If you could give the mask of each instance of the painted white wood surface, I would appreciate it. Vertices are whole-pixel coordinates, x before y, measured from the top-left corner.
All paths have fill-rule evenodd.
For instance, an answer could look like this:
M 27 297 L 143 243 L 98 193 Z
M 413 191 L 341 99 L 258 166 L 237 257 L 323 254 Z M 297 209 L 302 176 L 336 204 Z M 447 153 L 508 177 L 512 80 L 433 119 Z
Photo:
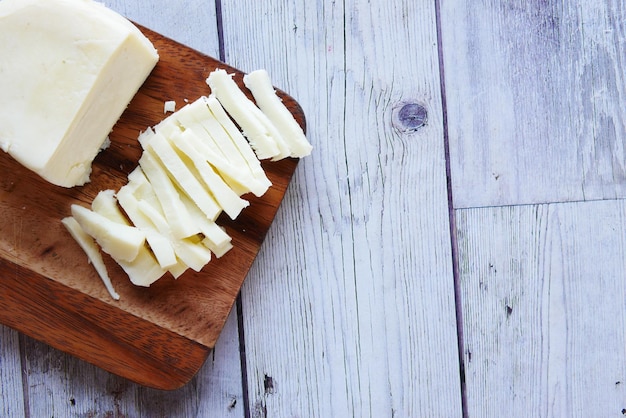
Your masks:
M 17 416 L 24 416 L 24 399 L 22 385 L 22 377 L 19 342 L 19 334 L 15 331 L 0 325 L 0 416 L 4 417 Z
M 518 2 L 444 0 L 395 2 L 347 0 L 343 2 L 269 1 L 264 2 L 221 0 L 225 61 L 246 71 L 266 67 L 277 85 L 292 94 L 304 107 L 315 152 L 300 164 L 285 200 L 243 290 L 243 330 L 245 346 L 240 346 L 236 313 L 232 313 L 211 359 L 192 382 L 177 392 L 162 392 L 141 388 L 0 326 L 0 416 L 202 417 L 207 416 L 461 416 L 461 409 L 445 177 L 444 132 L 435 6 L 441 5 L 441 41 L 454 200 L 462 305 L 468 417 L 619 417 L 626 406 L 624 244 L 626 230 L 624 201 L 581 201 L 624 197 L 624 86 L 623 73 L 626 11 L 619 2 Z M 108 5 L 138 22 L 217 58 L 219 42 L 214 1 L 202 0 L 181 2 L 107 1 Z M 420 103 L 428 110 L 428 125 L 411 134 L 394 128 L 394 112 L 401 103 Z M 246 370 L 240 369 L 240 350 L 244 350 Z
M 465 365 L 469 417 L 619 417 L 626 406 L 626 330 L 625 326 L 626 296 L 626 200 L 567 203 L 458 210 L 456 214 L 465 344 Z
M 129 1 L 119 0 L 104 0 L 106 5 L 131 20 L 158 32 L 163 35 L 213 57 L 219 57 L 219 37 L 217 27 L 216 4 L 215 0 L 188 0 L 182 1 L 152 0 L 148 1 L 140 0 Z
M 252 416 L 362 417 L 411 416 L 455 417 L 461 415 L 460 388 L 440 90 L 434 2 L 388 2 L 377 1 L 313 2 L 303 0 L 286 2 L 222 1 L 226 61 L 245 71 L 266 67 L 275 85 L 290 92 L 304 107 L 314 153 L 301 162 L 266 242 L 242 290 L 248 391 Z M 428 125 L 414 133 L 401 133 L 392 126 L 394 107 L 404 102 L 424 104 L 428 112 Z
M 626 40 L 623 24 L 626 14 L 621 1 L 514 1 L 482 0 L 476 1 L 442 0 L 442 36 L 454 200 L 456 208 L 517 204 L 620 198 L 626 196 L 626 152 L 623 141 L 626 131 L 624 112 L 626 92 L 625 76 Z
M 22 344 L 25 355 L 22 359 L 25 371 L 23 384 L 25 391 L 28 417 L 191 417 L 222 416 L 242 417 L 244 407 L 238 346 L 237 319 L 234 310 L 230 316 L 213 354 L 189 384 L 175 391 L 160 391 L 142 387 L 90 365 L 27 337 L 22 338 Z

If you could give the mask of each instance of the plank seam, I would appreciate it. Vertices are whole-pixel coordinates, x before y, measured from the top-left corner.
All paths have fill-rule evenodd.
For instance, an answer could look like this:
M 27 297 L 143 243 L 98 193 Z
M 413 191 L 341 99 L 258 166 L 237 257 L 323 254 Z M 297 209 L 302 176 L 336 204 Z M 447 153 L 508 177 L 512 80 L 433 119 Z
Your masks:
M 608 198 L 586 199 L 580 199 L 557 201 L 544 201 L 524 203 L 510 204 L 486 205 L 467 206 L 453 207 L 454 212 L 459 211 L 479 209 L 513 208 L 518 207 L 548 206 L 557 205 L 580 204 L 582 203 L 607 202 L 613 201 L 618 202 L 626 202 L 626 197 L 622 198 Z
M 456 237 L 455 210 L 453 199 L 449 137 L 447 118 L 447 107 L 445 83 L 445 76 L 443 53 L 442 35 L 441 14 L 441 0 L 435 0 L 435 12 L 440 86 L 444 148 L 446 176 L 446 183 L 448 203 L 449 228 L 451 251 L 454 294 L 457 335 L 457 345 L 459 365 L 461 405 L 462 415 L 465 418 L 469 417 L 467 405 L 467 397 L 465 375 L 463 326 L 463 321 L 461 297 L 461 291 L 458 256 L 458 245 Z
M 237 325 L 238 329 L 240 362 L 242 381 L 242 390 L 244 418 L 251 418 L 250 409 L 250 402 L 248 390 L 248 383 L 247 363 L 245 345 L 245 338 L 243 318 L 243 305 L 241 293 L 239 293 L 236 300 Z
M 221 0 L 215 0 L 216 18 L 217 33 L 218 39 L 218 43 L 219 59 L 224 62 L 226 59 L 225 55 L 225 51 L 223 31 L 223 20 Z
M 236 297 L 235 305 L 237 320 L 239 351 L 241 374 L 241 381 L 243 404 L 244 418 L 250 418 L 250 403 L 248 389 L 248 381 L 244 326 L 243 315 L 243 303 L 240 291 Z M 224 38 L 223 16 L 221 0 L 215 0 L 216 18 L 218 41 L 219 60 L 226 63 L 226 58 Z
M 20 332 L 18 335 L 18 339 L 20 359 L 20 365 L 22 385 L 23 398 L 24 416 L 26 418 L 30 418 L 30 404 L 28 376 L 28 371 L 26 367 L 26 362 L 25 335 Z

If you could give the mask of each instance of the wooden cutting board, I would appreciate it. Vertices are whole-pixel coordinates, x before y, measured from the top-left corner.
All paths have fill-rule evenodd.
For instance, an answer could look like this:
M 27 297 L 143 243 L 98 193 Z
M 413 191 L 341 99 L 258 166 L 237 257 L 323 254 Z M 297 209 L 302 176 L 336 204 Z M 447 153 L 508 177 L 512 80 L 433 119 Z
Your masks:
M 189 381 L 202 365 L 215 344 L 242 284 L 275 215 L 297 163 L 294 159 L 263 163 L 273 185 L 263 197 L 243 196 L 251 202 L 235 222 L 222 215 L 217 221 L 232 236 L 234 248 L 220 259 L 214 259 L 199 273 L 189 271 L 176 280 L 167 275 L 148 288 L 134 287 L 120 268 L 104 253 L 112 281 L 121 298 L 118 302 L 111 299 L 86 256 L 60 223 L 61 218 L 69 215 L 72 202 L 88 206 L 100 190 L 109 189 L 118 190 L 126 181 L 126 175 L 137 166 L 141 151 L 137 138 L 140 132 L 164 119 L 164 101 L 176 100 L 177 108 L 211 92 L 205 81 L 212 69 L 221 68 L 235 74 L 235 80 L 242 86 L 242 72 L 145 28 L 141 28 L 159 51 L 160 61 L 110 134 L 111 146 L 100 154 L 94 162 L 91 182 L 82 187 L 67 189 L 51 185 L 17 163 L 5 153 L 0 154 L 0 322 L 26 334 L 111 372 L 146 386 L 162 389 L 175 389 Z M 279 91 L 286 105 L 304 128 L 305 122 L 302 110 L 294 99 Z

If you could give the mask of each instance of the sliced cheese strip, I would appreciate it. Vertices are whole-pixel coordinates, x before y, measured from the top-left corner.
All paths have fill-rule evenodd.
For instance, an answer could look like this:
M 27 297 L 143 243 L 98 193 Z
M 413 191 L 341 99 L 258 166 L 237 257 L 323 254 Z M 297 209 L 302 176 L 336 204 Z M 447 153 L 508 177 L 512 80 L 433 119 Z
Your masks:
M 206 160 L 220 175 L 227 184 L 239 195 L 251 192 L 256 196 L 261 196 L 267 191 L 268 186 L 255 179 L 247 170 L 241 170 L 213 151 L 200 136 L 202 133 L 195 130 L 185 130 L 181 135 L 183 141 L 187 142 L 193 146 L 197 152 L 199 156 Z
M 266 70 L 257 70 L 243 76 L 244 83 L 254 96 L 257 105 L 274 125 L 279 131 L 282 137 L 287 143 L 290 149 L 290 156 L 295 157 L 303 157 L 309 155 L 312 150 L 312 146 L 307 139 L 301 127 L 276 93 Z
M 188 270 L 189 266 L 181 260 L 179 258 L 177 264 L 170 266 L 167 270 L 172 276 L 175 279 L 177 279 Z
M 253 175 L 260 183 L 269 188 L 271 186 L 271 182 L 267 177 L 265 172 L 259 160 L 250 146 L 250 145 L 245 139 L 241 132 L 229 117 L 224 109 L 215 96 L 211 95 L 205 100 L 210 111 L 239 150 L 241 154 L 244 158 Z
M 159 263 L 155 259 L 151 252 L 147 248 L 143 248 L 140 252 L 136 259 L 131 262 L 127 262 L 123 260 L 116 260 L 116 261 L 128 276 L 130 280 L 134 285 L 139 286 L 148 287 L 165 275 L 166 270 L 160 267 Z
M 139 209 L 148 217 L 153 221 L 159 231 L 170 238 L 171 245 L 180 261 L 194 270 L 199 271 L 210 259 L 210 255 L 203 249 L 199 250 L 195 248 L 193 243 L 196 241 L 195 236 L 178 239 L 172 235 L 169 225 L 164 217 L 158 211 L 158 210 L 145 201 L 138 201 L 137 204 Z M 203 213 L 201 216 L 205 220 L 206 218 Z M 174 277 L 177 277 L 173 271 Z M 192 203 L 195 208 L 196 206 Z
M 203 129 L 200 123 L 197 119 L 197 106 L 202 98 L 186 105 L 178 111 L 168 117 L 155 126 L 153 131 L 157 131 L 167 138 L 169 138 L 178 133 L 189 130 L 195 132 L 202 140 L 205 145 L 210 148 L 213 153 L 221 159 L 228 160 L 227 155 L 223 153 L 221 148 L 217 144 L 210 133 Z M 153 135 L 149 132 L 146 132 L 147 135 Z
M 170 142 L 158 130 L 149 139 L 143 143 L 145 152 L 149 153 L 153 151 L 169 173 L 169 177 L 189 196 L 209 219 L 215 220 L 220 213 L 221 209 L 215 200 L 207 190 L 198 180 L 178 155 Z
M 112 128 L 157 62 L 158 54 L 148 39 L 125 18 L 95 1 L 87 0 L 1 0 L 0 5 L 0 89 L 2 96 L 0 103 L 0 148 L 7 152 L 23 165 L 53 184 L 65 187 L 81 185 L 89 181 L 92 162 Z
M 156 258 L 162 268 L 167 269 L 177 264 L 177 258 L 169 239 L 159 232 L 149 218 L 144 215 L 138 208 L 136 199 L 133 194 L 134 184 L 131 182 L 121 188 L 117 193 L 117 199 L 120 205 L 133 224 L 146 234 L 146 240 L 149 246 Z
M 146 234 L 146 240 L 158 262 L 161 267 L 171 272 L 174 277 L 177 277 L 187 269 L 187 264 L 178 259 L 171 240 L 155 227 L 152 221 L 139 207 L 139 202 L 135 196 L 122 187 L 117 195 L 121 206 L 133 221 L 134 224 L 139 226 L 144 225 Z
M 207 241 L 207 247 L 215 252 L 219 258 L 225 252 L 225 248 L 231 249 L 231 237 L 220 227 L 217 224 L 206 219 L 193 204 L 189 199 L 183 198 L 183 201 L 189 209 L 189 212 L 193 219 L 198 225 Z
M 152 136 L 154 133 L 154 131 L 158 131 L 167 138 L 174 132 L 182 130 L 182 128 L 177 119 L 178 114 L 181 110 L 186 108 L 189 105 L 187 105 L 177 112 L 169 116 L 163 120 L 153 128 L 150 128 L 139 136 L 140 142 L 144 136 Z
M 267 182 L 269 188 L 270 183 L 261 167 L 260 162 L 250 145 L 233 123 L 215 97 L 211 95 L 210 97 L 202 97 L 179 111 L 176 117 L 183 130 L 191 130 L 197 133 L 199 137 L 205 138 L 207 143 L 213 150 L 218 149 L 227 161 L 242 171 L 247 168 L 253 177 L 258 178 L 260 182 Z M 233 127 L 237 135 L 231 135 L 226 127 Z M 219 114 L 220 120 L 215 116 L 212 107 Z M 206 132 L 199 132 L 202 128 Z
M 160 233 L 161 233 L 169 239 L 178 259 L 186 266 L 196 270 L 210 261 L 210 255 L 203 249 L 199 250 L 193 247 L 193 243 L 197 241 L 196 236 L 185 237 L 181 239 L 175 236 L 171 227 L 163 214 L 159 212 L 159 208 L 155 207 L 143 199 L 136 202 L 138 208 L 144 215 L 150 219 Z M 186 196 L 180 195 L 185 202 L 190 202 Z M 173 269 L 172 273 L 174 277 L 178 277 L 177 271 Z M 210 222 L 201 211 L 201 218 Z M 191 202 L 191 206 L 199 210 L 195 204 Z M 190 220 L 195 220 L 190 216 Z
M 188 104 L 177 112 L 174 116 L 180 128 L 179 131 L 188 130 L 192 130 L 200 134 L 201 137 L 206 138 L 208 144 L 217 154 L 234 163 L 243 163 L 245 166 L 245 161 L 243 157 L 232 142 L 227 137 L 225 140 L 217 128 L 221 128 L 206 105 L 203 96 L 197 100 Z M 199 131 L 204 130 L 204 132 Z
M 253 189 L 258 193 L 262 188 L 248 183 L 255 183 L 254 175 L 242 169 L 231 161 L 233 156 L 228 156 L 222 147 L 218 146 L 217 142 L 212 134 L 199 123 L 202 118 L 202 112 L 211 116 L 211 114 L 203 103 L 201 98 L 192 103 L 185 106 L 173 115 L 164 120 L 155 127 L 155 131 L 162 133 L 166 138 L 171 138 L 183 132 L 188 136 L 192 134 L 196 136 L 196 140 L 201 141 L 212 161 L 223 166 L 233 167 L 227 172 L 221 169 L 220 174 L 237 195 L 242 195 L 249 192 Z M 205 109 L 198 109 L 198 104 Z
M 213 252 L 217 258 L 221 257 L 234 247 L 233 246 L 231 242 L 218 246 L 214 244 L 211 240 L 205 237 L 202 242 L 208 248 Z
M 238 195 L 243 195 L 253 190 L 259 190 L 260 188 L 252 175 L 246 170 L 240 170 L 235 165 L 231 164 L 214 142 L 212 137 L 206 131 L 200 127 L 190 126 L 190 129 L 185 129 L 182 133 L 183 140 L 191 143 L 198 153 L 212 166 L 213 166 L 223 179 L 233 190 Z
M 98 246 L 92 237 L 85 233 L 76 220 L 72 217 L 67 217 L 62 219 L 62 223 L 71 235 L 87 255 L 90 262 L 94 267 L 110 295 L 115 300 L 119 300 L 120 296 L 115 290 L 111 281 L 109 275 Z
M 163 214 L 164 213 L 152 185 L 147 178 L 142 170 L 141 166 L 137 166 L 128 176 L 128 185 L 132 184 L 133 195 L 139 200 L 146 201 L 158 209 L 159 213 Z
M 177 263 L 167 268 L 174 278 L 180 277 L 189 267 L 179 256 L 173 242 L 180 238 L 175 237 L 170 226 L 167 222 L 161 205 L 151 184 L 141 169 L 141 167 L 138 167 L 129 174 L 129 184 L 132 183 L 133 191 L 133 196 L 136 200 L 137 209 L 147 218 L 160 234 L 167 238 L 175 253 L 176 257 Z
M 136 227 L 119 224 L 89 209 L 74 203 L 71 207 L 72 215 L 87 234 L 93 237 L 103 250 L 114 258 L 129 262 L 133 260 L 137 257 L 139 250 L 145 243 L 145 234 Z
M 162 269 L 150 251 L 145 246 L 141 247 L 137 256 L 131 263 L 120 259 L 114 259 L 126 273 L 131 281 L 134 285 L 148 287 L 164 275 L 166 271 Z M 92 203 L 92 210 L 97 213 L 115 222 L 125 225 L 130 225 L 128 220 L 121 211 L 114 196 L 113 191 L 105 191 L 98 194 Z
M 191 143 L 185 140 L 182 132 L 175 134 L 172 138 L 173 144 L 184 154 L 195 169 L 199 177 L 210 191 L 213 197 L 221 208 L 226 212 L 231 219 L 235 219 L 245 207 L 249 206 L 249 202 L 239 197 L 235 191 L 227 185 L 224 181 L 205 160 L 198 153 Z
M 278 159 L 286 157 L 289 153 L 283 139 L 279 136 L 273 135 L 268 130 L 268 125 L 262 122 L 264 115 L 245 95 L 237 85 L 229 74 L 224 70 L 219 69 L 210 73 L 206 81 L 210 87 L 213 94 L 231 116 L 240 126 L 259 159 Z
M 187 210 L 180 200 L 180 195 L 171 181 L 166 172 L 158 160 L 149 152 L 144 152 L 139 161 L 140 166 L 152 185 L 156 195 L 160 203 L 168 223 L 172 229 L 172 233 L 175 237 L 180 239 L 194 235 L 200 232 L 197 226 L 190 221 Z
M 174 248 L 181 259 L 194 271 L 199 272 L 203 267 L 211 261 L 211 251 L 203 245 L 199 237 L 189 237 L 182 240 L 174 241 Z

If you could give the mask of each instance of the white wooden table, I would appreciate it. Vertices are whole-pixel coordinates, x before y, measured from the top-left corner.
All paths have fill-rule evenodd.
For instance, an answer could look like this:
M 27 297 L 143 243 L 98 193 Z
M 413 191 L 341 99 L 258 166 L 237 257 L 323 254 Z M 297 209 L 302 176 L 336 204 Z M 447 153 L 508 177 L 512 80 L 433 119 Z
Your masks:
M 368 1 L 114 0 L 106 3 L 131 19 L 245 71 L 267 68 L 275 84 L 296 98 L 305 110 L 314 154 L 300 162 L 291 186 L 213 354 L 194 380 L 176 392 L 162 392 L 140 387 L 0 326 L 0 417 L 9 417 L 535 417 L 618 417 L 626 414 L 626 75 L 626 11 L 622 1 L 549 1 L 441 0 Z

